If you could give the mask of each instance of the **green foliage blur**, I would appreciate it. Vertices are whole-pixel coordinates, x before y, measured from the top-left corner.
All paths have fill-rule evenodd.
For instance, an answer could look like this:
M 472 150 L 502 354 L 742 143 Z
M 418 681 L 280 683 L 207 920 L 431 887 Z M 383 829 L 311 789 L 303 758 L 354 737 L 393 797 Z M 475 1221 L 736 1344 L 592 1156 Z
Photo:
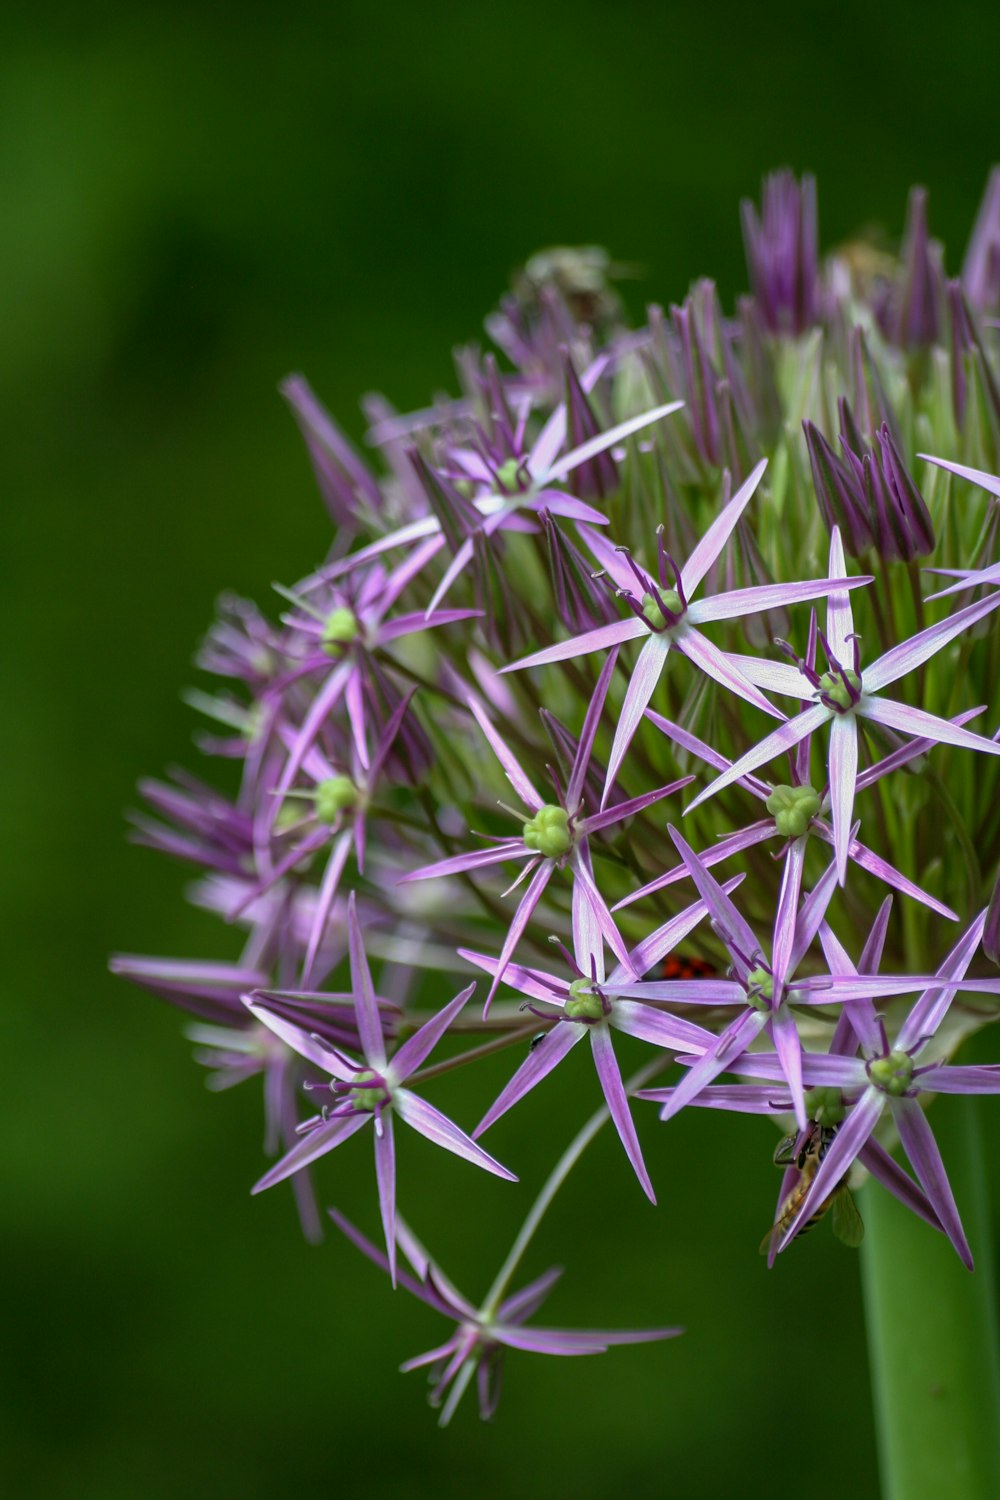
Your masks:
M 998 20 L 979 5 L 757 7 L 637 3 L 406 5 L 53 4 L 0 22 L 0 298 L 6 851 L 3 863 L 5 1292 L 0 1433 L 6 1495 L 71 1500 L 232 1496 L 253 1500 L 342 1491 L 417 1500 L 526 1493 L 541 1497 L 793 1495 L 875 1497 L 877 1485 L 857 1264 L 821 1227 L 768 1274 L 757 1253 L 777 1188 L 767 1124 L 688 1115 L 660 1130 L 651 1107 L 639 1125 L 661 1208 L 647 1206 L 611 1135 L 599 1141 L 556 1204 L 525 1270 L 567 1264 L 547 1320 L 576 1326 L 684 1323 L 684 1339 L 570 1363 L 511 1356 L 498 1419 L 483 1427 L 470 1401 L 443 1435 L 423 1400 L 422 1377 L 395 1368 L 447 1332 L 332 1234 L 319 1249 L 302 1243 L 288 1190 L 249 1198 L 262 1163 L 257 1088 L 210 1096 L 173 1011 L 105 973 L 110 950 L 234 958 L 239 939 L 182 902 L 187 872 L 126 843 L 122 815 L 139 776 L 198 759 L 180 690 L 195 679 L 190 656 L 223 587 L 267 599 L 271 580 L 293 581 L 323 557 L 328 529 L 301 444 L 275 384 L 298 368 L 357 440 L 364 432 L 356 398 L 375 387 L 404 409 L 452 386 L 451 347 L 474 338 L 516 264 L 543 244 L 598 242 L 648 273 L 624 289 L 637 318 L 645 302 L 679 300 L 695 275 L 715 275 L 727 306 L 745 285 L 737 204 L 774 165 L 816 171 L 825 246 L 874 223 L 898 238 L 910 182 L 931 188 L 931 224 L 955 270 L 990 162 L 1000 154 L 994 115 Z M 483 1293 L 543 1175 L 599 1096 L 583 1055 L 490 1136 L 523 1180 L 516 1189 L 431 1157 L 420 1141 L 401 1143 L 400 1206 L 465 1291 Z M 361 1142 L 324 1164 L 324 1198 L 375 1229 L 370 1149 Z M 434 1096 L 466 1126 L 507 1075 L 507 1058 Z

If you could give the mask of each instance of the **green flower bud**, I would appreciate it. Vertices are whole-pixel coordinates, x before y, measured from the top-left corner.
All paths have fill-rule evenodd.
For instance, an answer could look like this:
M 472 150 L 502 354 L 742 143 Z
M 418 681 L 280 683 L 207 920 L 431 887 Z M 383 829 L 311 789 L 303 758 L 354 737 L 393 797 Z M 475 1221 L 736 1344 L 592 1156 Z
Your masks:
M 506 460 L 496 471 L 496 481 L 498 489 L 505 493 L 516 493 L 522 489 L 520 478 L 521 465 L 519 461 L 513 457 Z
M 348 1097 L 351 1103 L 359 1110 L 374 1112 L 377 1107 L 387 1101 L 390 1096 L 380 1080 L 374 1088 L 364 1086 L 378 1080 L 378 1075 L 369 1069 L 357 1074 L 357 1085 L 349 1090 Z
M 345 606 L 340 606 L 331 611 L 324 624 L 321 640 L 322 649 L 331 656 L 339 656 L 341 648 L 356 639 L 359 633 L 359 623 L 353 611 Z
M 833 1126 L 841 1123 L 845 1116 L 846 1110 L 840 1090 L 832 1087 L 818 1087 L 805 1092 L 805 1106 L 807 1115 L 822 1126 Z
M 656 599 L 650 593 L 644 593 L 642 599 L 642 612 L 646 620 L 653 629 L 660 630 L 667 628 L 667 621 Z M 659 591 L 663 604 L 672 614 L 679 615 L 683 612 L 680 597 L 676 590 L 667 589 Z
M 911 1085 L 913 1074 L 913 1060 L 906 1052 L 892 1050 L 885 1058 L 877 1058 L 869 1063 L 868 1068 L 869 1077 L 874 1085 L 892 1097 L 900 1097 L 906 1094 Z
M 773 995 L 773 977 L 769 971 L 761 965 L 750 971 L 747 978 L 748 993 L 747 1002 L 752 1008 L 761 1011 L 770 1011 Z
M 542 807 L 523 827 L 523 838 L 528 847 L 548 858 L 557 859 L 566 854 L 572 846 L 573 838 L 568 826 L 568 814 L 561 806 L 549 804 Z
M 590 980 L 579 978 L 571 982 L 569 989 L 570 997 L 565 1006 L 565 1016 L 575 1020 L 600 1020 L 604 1018 L 605 1010 L 601 996 L 594 991 Z
M 851 669 L 844 669 L 844 674 L 827 672 L 820 679 L 820 690 L 827 699 L 843 711 L 849 711 L 854 705 L 848 686 L 848 682 L 856 692 L 860 692 L 862 684 L 860 675 Z
M 359 800 L 359 790 L 347 775 L 340 774 L 319 782 L 315 790 L 315 813 L 319 821 L 332 824 L 336 821 L 342 811 L 355 807 Z
M 808 785 L 797 786 L 777 785 L 766 800 L 765 806 L 774 818 L 777 831 L 784 837 L 791 838 L 802 837 L 808 830 L 811 820 L 819 810 L 821 803 L 819 795 Z

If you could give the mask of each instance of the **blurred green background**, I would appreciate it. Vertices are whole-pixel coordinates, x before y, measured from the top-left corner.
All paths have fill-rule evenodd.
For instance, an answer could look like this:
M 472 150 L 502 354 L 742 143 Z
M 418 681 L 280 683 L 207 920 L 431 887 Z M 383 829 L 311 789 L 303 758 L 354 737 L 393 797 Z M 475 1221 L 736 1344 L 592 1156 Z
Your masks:
M 549 1322 L 688 1325 L 683 1341 L 572 1363 L 512 1356 L 498 1421 L 484 1428 L 469 1404 L 444 1435 L 399 1362 L 444 1336 L 433 1315 L 389 1288 L 347 1244 L 303 1245 L 287 1191 L 249 1198 L 261 1161 L 257 1086 L 219 1098 L 207 1094 L 175 1013 L 105 973 L 109 950 L 236 956 L 236 937 L 183 905 L 184 871 L 125 843 L 122 815 L 139 775 L 197 759 L 179 689 L 191 680 L 190 655 L 223 586 L 266 598 L 271 579 L 294 580 L 322 556 L 328 533 L 297 433 L 275 390 L 281 375 L 300 368 L 355 438 L 364 432 L 356 397 L 377 387 L 403 408 L 451 386 L 451 347 L 475 337 L 514 265 L 543 244 L 599 241 L 649 273 L 625 290 L 637 317 L 645 300 L 678 300 L 695 274 L 716 275 L 726 304 L 745 286 L 737 205 L 776 164 L 816 171 L 826 246 L 873 222 L 898 237 L 909 183 L 929 185 L 933 229 L 958 261 L 990 162 L 1000 155 L 995 113 L 998 22 L 980 4 L 762 7 L 622 3 L 468 7 L 351 2 L 316 6 L 110 4 L 8 11 L 0 25 L 0 254 L 7 847 L 2 873 L 5 945 L 3 1449 L 10 1495 L 64 1498 L 234 1494 L 252 1500 L 352 1487 L 375 1497 L 616 1494 L 876 1496 L 877 1484 L 856 1260 L 822 1228 L 769 1275 L 755 1252 L 776 1191 L 766 1128 L 687 1114 L 662 1132 L 650 1112 L 639 1123 L 662 1208 L 649 1210 L 609 1138 L 597 1144 L 553 1213 L 527 1265 L 568 1264 Z M 546 1168 L 598 1095 L 583 1063 L 496 1130 L 496 1149 L 524 1178 L 510 1191 L 446 1161 L 419 1183 L 425 1152 L 402 1142 L 401 1203 L 463 1288 L 481 1294 Z M 323 1173 L 324 1194 L 373 1229 L 369 1149 L 359 1144 Z M 471 1125 L 476 1103 L 442 1086 L 439 1101 Z M 502 1059 L 476 1099 L 506 1076 Z

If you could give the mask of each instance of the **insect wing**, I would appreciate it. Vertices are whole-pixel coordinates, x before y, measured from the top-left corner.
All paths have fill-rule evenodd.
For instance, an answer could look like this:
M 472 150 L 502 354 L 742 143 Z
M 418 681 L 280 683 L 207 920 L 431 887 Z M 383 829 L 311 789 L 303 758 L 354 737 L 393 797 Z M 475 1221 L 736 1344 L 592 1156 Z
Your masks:
M 856 1249 L 862 1242 L 864 1235 L 864 1223 L 852 1195 L 845 1186 L 836 1192 L 833 1199 L 831 1218 L 833 1233 L 843 1244 Z

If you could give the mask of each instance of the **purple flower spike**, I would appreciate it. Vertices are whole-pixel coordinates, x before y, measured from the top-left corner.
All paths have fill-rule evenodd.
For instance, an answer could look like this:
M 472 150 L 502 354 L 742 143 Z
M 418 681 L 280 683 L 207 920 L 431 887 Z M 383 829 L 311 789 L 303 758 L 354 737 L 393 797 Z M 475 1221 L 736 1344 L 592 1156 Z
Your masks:
M 401 1045 L 389 1060 L 352 892 L 349 905 L 350 960 L 355 1011 L 363 1061 L 359 1061 L 276 1012 L 270 1002 L 252 995 L 245 1002 L 251 1014 L 306 1060 L 330 1075 L 329 1088 L 336 1101 L 298 1129 L 303 1139 L 253 1186 L 256 1194 L 297 1172 L 351 1137 L 371 1119 L 374 1123 L 376 1168 L 380 1205 L 392 1277 L 395 1282 L 395 1156 L 392 1128 L 393 1113 L 437 1145 L 509 1181 L 518 1179 L 429 1103 L 402 1086 L 433 1049 L 474 992 L 474 985 L 464 990 Z
M 980 313 L 995 311 L 1000 300 L 1000 166 L 994 166 L 991 172 L 971 237 L 962 269 L 962 284 L 971 306 Z
M 764 178 L 761 216 L 748 199 L 741 204 L 743 234 L 751 286 L 765 326 L 773 333 L 798 335 L 806 330 L 817 320 L 819 309 L 817 247 L 817 217 L 815 180 L 807 175 L 798 184 L 790 171 L 781 171 Z
M 510 1348 L 562 1358 L 605 1353 L 609 1347 L 659 1341 L 682 1334 L 682 1328 L 639 1330 L 571 1330 L 525 1327 L 526 1320 L 536 1312 L 561 1275 L 561 1268 L 552 1268 L 492 1308 L 488 1303 L 478 1308 L 465 1298 L 430 1258 L 402 1220 L 397 1221 L 398 1241 L 414 1271 L 400 1271 L 393 1280 L 456 1326 L 448 1341 L 403 1363 L 403 1373 L 430 1366 L 434 1383 L 429 1398 L 431 1406 L 441 1408 L 440 1425 L 447 1426 L 471 1381 L 475 1376 L 481 1419 L 492 1420 L 499 1400 L 504 1351 Z M 331 1218 L 351 1242 L 379 1268 L 393 1272 L 389 1259 L 335 1208 L 328 1209 Z

